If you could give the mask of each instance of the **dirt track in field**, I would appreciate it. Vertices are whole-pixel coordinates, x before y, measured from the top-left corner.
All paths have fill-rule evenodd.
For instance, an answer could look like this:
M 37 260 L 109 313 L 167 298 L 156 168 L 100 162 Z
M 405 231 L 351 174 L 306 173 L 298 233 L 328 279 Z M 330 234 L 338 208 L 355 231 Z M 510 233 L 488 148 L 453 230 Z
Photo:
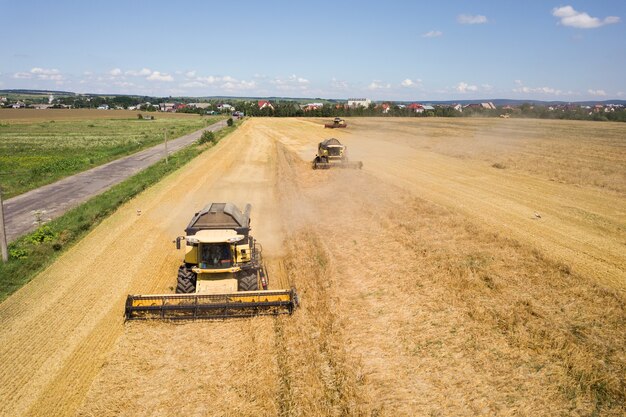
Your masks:
M 410 139 L 420 136 L 418 123 L 387 135 L 388 122 L 350 121 L 349 129 L 331 132 L 308 120 L 254 119 L 182 170 L 130 202 L 26 286 L 0 305 L 0 357 L 5 364 L 0 371 L 0 415 L 285 415 L 561 415 L 582 414 L 621 415 L 626 397 L 625 306 L 626 271 L 623 198 L 612 192 L 560 183 L 521 171 L 496 170 L 478 159 L 459 158 L 417 147 Z M 182 231 L 193 212 L 210 201 L 252 202 L 252 233 L 263 244 L 274 288 L 296 284 L 303 304 L 294 316 L 204 323 L 122 323 L 125 294 L 171 292 L 180 255 L 169 242 Z M 364 160 L 364 171 L 312 171 L 308 165 L 319 139 L 332 135 L 349 144 L 352 158 Z

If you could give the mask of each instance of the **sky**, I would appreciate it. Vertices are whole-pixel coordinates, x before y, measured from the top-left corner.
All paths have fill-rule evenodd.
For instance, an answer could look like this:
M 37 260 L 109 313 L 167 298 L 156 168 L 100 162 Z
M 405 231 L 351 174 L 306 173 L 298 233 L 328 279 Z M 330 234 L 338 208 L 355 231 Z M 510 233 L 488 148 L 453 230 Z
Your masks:
M 300 97 L 338 99 L 354 97 L 396 101 L 461 100 L 496 98 L 570 101 L 626 99 L 626 1 L 622 0 L 476 0 L 420 1 L 416 0 L 358 1 L 246 1 L 74 1 L 0 0 L 0 19 L 3 28 L 0 40 L 0 89 L 51 89 L 82 93 L 178 96 Z

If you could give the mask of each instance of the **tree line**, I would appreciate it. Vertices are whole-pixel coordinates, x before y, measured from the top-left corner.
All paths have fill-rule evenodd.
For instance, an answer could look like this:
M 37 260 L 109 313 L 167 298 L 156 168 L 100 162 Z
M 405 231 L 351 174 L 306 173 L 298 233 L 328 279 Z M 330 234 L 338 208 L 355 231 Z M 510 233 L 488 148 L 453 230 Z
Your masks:
M 433 110 L 425 110 L 420 113 L 396 103 L 388 102 L 385 110 L 382 105 L 374 103 L 367 107 L 347 107 L 343 101 L 325 101 L 321 107 L 308 109 L 295 100 L 275 100 L 271 102 L 272 106 L 259 109 L 258 100 L 232 99 L 206 99 L 202 101 L 211 105 L 207 109 L 190 106 L 178 109 L 177 112 L 204 114 L 208 112 L 217 112 L 220 104 L 227 103 L 247 116 L 260 117 L 422 117 L 497 117 L 502 116 L 528 118 L 582 120 L 626 122 L 626 109 L 617 107 L 611 111 L 597 110 L 581 107 L 577 105 L 568 105 L 551 108 L 547 105 L 524 103 L 518 106 L 493 109 L 474 107 L 465 107 L 461 112 L 449 106 L 435 106 Z M 194 102 L 194 98 L 151 97 L 147 96 L 92 96 L 60 96 L 53 101 L 56 107 L 69 106 L 76 108 L 96 108 L 105 104 L 112 108 L 126 108 L 137 106 L 144 111 L 157 111 L 159 102 L 173 102 L 187 104 Z M 47 103 L 48 98 L 43 96 L 37 99 L 24 100 L 31 103 Z

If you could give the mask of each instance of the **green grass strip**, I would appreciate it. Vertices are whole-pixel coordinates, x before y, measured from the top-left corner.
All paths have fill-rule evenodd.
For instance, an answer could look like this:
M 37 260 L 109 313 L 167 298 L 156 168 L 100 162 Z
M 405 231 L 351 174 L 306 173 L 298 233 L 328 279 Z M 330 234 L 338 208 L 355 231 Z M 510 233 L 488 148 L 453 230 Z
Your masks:
M 57 218 L 40 226 L 33 232 L 23 236 L 9 245 L 9 261 L 5 263 L 0 262 L 0 302 L 20 288 L 54 261 L 59 255 L 82 239 L 89 231 L 93 229 L 103 220 L 116 211 L 117 208 L 168 175 L 177 170 L 202 153 L 213 146 L 223 138 L 234 131 L 241 122 L 237 122 L 231 127 L 226 127 L 214 133 L 214 141 L 200 144 L 199 141 L 170 155 L 168 163 L 162 160 L 120 183 L 101 194 L 74 208 Z

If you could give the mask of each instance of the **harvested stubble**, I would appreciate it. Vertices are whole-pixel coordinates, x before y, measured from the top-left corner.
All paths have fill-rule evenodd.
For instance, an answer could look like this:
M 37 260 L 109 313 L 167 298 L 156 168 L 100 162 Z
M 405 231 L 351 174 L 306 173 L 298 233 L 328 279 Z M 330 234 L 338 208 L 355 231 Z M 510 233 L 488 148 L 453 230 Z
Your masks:
M 116 338 L 113 349 L 92 347 L 106 360 L 86 393 L 83 385 L 78 395 L 84 396 L 78 415 L 282 415 L 460 415 L 620 415 L 624 414 L 626 358 L 626 310 L 623 294 L 590 275 L 582 275 L 522 238 L 524 230 L 497 227 L 470 214 L 491 197 L 499 182 L 483 172 L 507 172 L 486 166 L 482 172 L 462 160 L 446 159 L 445 171 L 480 173 L 488 183 L 480 189 L 462 178 L 455 186 L 457 205 L 442 205 L 435 190 L 451 179 L 438 171 L 423 175 L 404 163 L 384 169 L 374 150 L 383 146 L 395 155 L 397 142 L 390 147 L 385 135 L 363 139 L 341 133 L 355 151 L 364 150 L 365 171 L 311 171 L 307 161 L 320 133 L 316 124 L 294 120 L 254 119 L 180 173 L 136 200 L 145 204 L 139 220 L 130 206 L 120 212 L 134 215 L 133 221 L 114 217 L 87 238 L 93 244 L 114 230 L 127 238 L 105 244 L 99 257 L 112 248 L 121 260 L 114 267 L 133 276 L 132 283 L 109 289 L 120 300 L 128 286 L 148 292 L 165 291 L 177 264 L 177 254 L 158 242 L 184 227 L 186 206 L 198 206 L 202 197 L 252 199 L 254 235 L 264 244 L 275 286 L 293 283 L 300 291 L 302 306 L 292 317 L 180 324 L 134 323 L 120 329 L 121 323 L 102 320 L 102 330 L 111 330 Z M 127 270 L 132 248 L 150 258 Z M 489 214 L 503 222 L 511 215 L 510 211 L 491 207 Z M 412 161 L 422 167 L 438 162 L 437 155 Z M 143 243 L 137 235 L 147 229 L 153 238 Z M 32 387 L 42 406 L 46 395 Z M 184 192 L 180 184 L 196 184 L 191 192 Z M 534 221 L 525 217 L 512 225 L 527 225 Z M 423 156 L 404 148 L 407 158 Z

